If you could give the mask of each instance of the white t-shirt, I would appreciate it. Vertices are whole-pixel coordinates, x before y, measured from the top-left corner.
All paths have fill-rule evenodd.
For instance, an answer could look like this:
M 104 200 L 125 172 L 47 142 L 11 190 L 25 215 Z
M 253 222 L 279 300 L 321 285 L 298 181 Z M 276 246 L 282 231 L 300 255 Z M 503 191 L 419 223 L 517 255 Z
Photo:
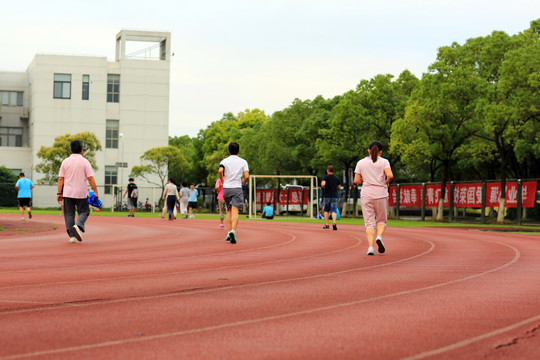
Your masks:
M 241 158 L 236 155 L 231 155 L 220 162 L 220 166 L 223 165 L 224 167 L 224 175 L 223 188 L 242 188 L 242 176 L 245 171 L 249 171 L 248 165 L 247 161 Z

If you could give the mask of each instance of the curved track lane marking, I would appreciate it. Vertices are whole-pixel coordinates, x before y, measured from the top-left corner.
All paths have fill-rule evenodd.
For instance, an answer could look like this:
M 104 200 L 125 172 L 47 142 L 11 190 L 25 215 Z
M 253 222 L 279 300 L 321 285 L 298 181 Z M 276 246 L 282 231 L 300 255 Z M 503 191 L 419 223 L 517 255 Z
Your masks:
M 495 336 L 508 332 L 529 324 L 540 320 L 540 315 L 513 324 L 475 337 L 474 337 L 443 347 L 429 351 L 424 352 L 408 357 L 401 359 L 404 360 L 417 360 L 441 354 L 458 349 L 462 347 L 467 346 L 476 342 L 484 340 L 489 338 Z
M 1 360 L 16 359 L 20 358 L 64 353 L 74 351 L 78 351 L 139 342 L 147 341 L 199 333 L 270 321 L 310 314 L 318 312 L 343 308 L 369 302 L 376 301 L 438 288 L 445 286 L 462 282 L 483 276 L 503 269 L 515 263 L 520 257 L 520 253 L 518 249 L 510 245 L 496 241 L 492 241 L 508 247 L 514 250 L 515 255 L 512 260 L 498 267 L 476 274 L 442 283 L 420 288 L 393 293 L 380 296 L 338 304 L 304 310 L 288 313 L 235 322 L 228 323 L 194 329 L 149 336 L 119 340 L 109 341 L 86 345 L 49 350 L 39 351 L 0 358 Z M 440 354 L 501 333 L 505 332 L 534 321 L 540 317 L 538 316 L 507 327 L 476 337 L 471 338 L 455 344 L 435 350 L 436 354 Z M 420 359 L 424 357 L 431 356 L 430 352 L 426 352 L 418 355 Z M 434 248 L 434 244 L 427 240 L 423 240 L 432 244 L 432 248 L 425 253 L 429 252 Z M 306 278 L 322 277 L 323 275 L 318 276 L 311 276 Z M 403 259 L 392 263 L 402 262 L 406 259 Z M 410 259 L 420 256 L 422 254 L 418 254 Z M 385 264 L 380 264 L 373 267 L 378 267 Z M 282 282 L 277 281 L 271 283 Z
M 54 285 L 63 285 L 74 284 L 91 283 L 104 281 L 117 280 L 135 279 L 156 277 L 178 275 L 210 271 L 230 269 L 255 266 L 267 265 L 308 259 L 332 254 L 353 249 L 357 247 L 361 244 L 361 239 L 356 237 L 352 237 L 358 240 L 354 245 L 348 247 L 321 253 L 318 253 L 306 256 L 298 257 L 293 257 L 285 259 L 238 265 L 233 265 L 200 269 L 151 274 L 113 277 L 109 277 L 81 280 L 57 282 L 41 283 L 35 284 L 19 285 L 0 287 L 0 290 L 19 288 L 36 287 Z M 212 256 L 216 256 L 219 254 L 209 254 Z M 186 259 L 191 257 L 182 257 Z M 92 268 L 93 265 L 87 267 Z M 14 303 L 18 301 L 10 301 Z M 40 304 L 48 304 L 42 302 Z M 123 265 L 127 263 L 120 263 Z
M 161 261 L 171 261 L 201 257 L 210 256 L 219 256 L 237 253 L 248 252 L 282 246 L 289 244 L 296 241 L 296 236 L 282 231 L 280 233 L 290 236 L 290 240 L 276 244 L 274 244 L 267 246 L 257 247 L 246 249 L 228 251 L 216 253 L 201 254 L 186 256 L 180 256 L 158 259 Z M 102 263 L 100 264 L 83 265 L 65 266 L 48 268 L 37 268 L 20 270 L 0 271 L 0 274 L 17 273 L 51 270 L 57 270 L 79 268 L 86 268 L 111 266 L 111 263 Z M 118 262 L 113 263 L 116 265 L 128 265 L 146 263 L 155 263 L 156 259 L 145 260 Z M 181 246 L 173 248 L 185 247 L 186 243 Z M 199 245 L 205 245 L 211 242 L 207 242 Z M 217 240 L 209 240 L 213 242 Z M 227 245 L 224 242 L 223 245 Z
M 156 299 L 179 296 L 219 291 L 259 286 L 278 284 L 294 281 L 308 280 L 313 279 L 345 274 L 360 271 L 391 265 L 411 260 L 425 255 L 433 251 L 435 246 L 430 240 L 420 240 L 431 244 L 430 248 L 424 252 L 416 255 L 387 263 L 380 264 L 328 273 L 285 279 L 253 283 L 225 286 L 202 289 L 187 290 L 180 293 L 168 293 L 164 294 L 143 296 L 124 298 L 96 301 L 87 301 L 83 303 L 63 303 L 57 306 L 32 308 L 28 309 L 4 311 L 0 311 L 1 315 L 23 313 L 46 310 L 56 310 L 63 309 L 67 307 L 83 307 L 100 304 L 108 304 L 143 300 Z M 41 303 L 44 305 L 48 304 L 55 305 L 59 303 Z

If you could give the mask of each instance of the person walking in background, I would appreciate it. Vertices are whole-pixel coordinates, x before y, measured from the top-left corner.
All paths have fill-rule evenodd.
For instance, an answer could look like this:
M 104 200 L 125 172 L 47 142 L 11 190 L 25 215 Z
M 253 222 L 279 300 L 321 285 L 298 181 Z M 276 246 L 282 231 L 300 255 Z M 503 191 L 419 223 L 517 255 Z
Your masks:
M 182 182 L 182 187 L 180 190 L 180 212 L 183 216 L 182 219 L 186 219 L 188 218 L 187 211 L 188 213 L 189 195 L 190 195 L 189 190 L 185 181 Z
M 329 219 L 331 213 L 332 217 L 333 225 L 332 223 L 333 230 L 337 230 L 337 226 L 336 222 L 337 218 L 338 194 L 338 190 L 341 189 L 340 179 L 334 174 L 334 165 L 328 165 L 327 170 L 327 174 L 323 178 L 321 182 L 321 186 L 323 190 L 324 205 L 323 206 L 325 224 L 322 229 L 329 229 Z
M 173 179 L 169 177 L 167 184 L 164 189 L 162 197 L 162 200 L 166 201 L 166 204 L 169 215 L 169 220 L 174 220 L 175 218 L 174 214 L 175 204 L 178 198 L 179 201 L 179 194 L 176 186 Z
M 72 154 L 62 162 L 59 173 L 59 177 L 57 191 L 57 202 L 63 201 L 64 205 L 64 216 L 67 233 L 70 237 L 69 241 L 73 243 L 77 241 L 82 242 L 82 235 L 85 231 L 85 223 L 90 213 L 89 205 L 87 200 L 88 196 L 87 182 L 94 191 L 94 195 L 97 200 L 98 196 L 98 189 L 94 177 L 94 173 L 90 162 L 82 156 L 84 144 L 81 140 L 75 140 L 70 143 L 70 147 Z M 78 214 L 76 224 L 75 222 L 75 210 Z
M 30 179 L 26 178 L 24 173 L 21 172 L 17 181 L 15 187 L 18 191 L 18 200 L 21 218 L 21 220 L 25 220 L 24 213 L 24 207 L 28 214 L 29 219 L 33 218 L 32 217 L 31 208 L 30 209 L 32 195 L 31 190 L 35 187 L 33 183 Z
M 129 182 L 123 196 L 124 197 L 128 194 L 127 205 L 128 209 L 129 213 L 128 212 L 128 217 L 134 217 L 134 213 L 137 207 L 138 197 L 138 188 L 136 184 L 135 185 L 134 180 L 133 178 L 129 178 Z
M 195 213 L 197 209 L 197 204 L 198 200 L 197 199 L 198 195 L 198 191 L 193 184 L 190 185 L 189 194 L 189 199 L 188 197 L 189 202 L 188 207 L 189 205 L 189 217 L 191 218 L 195 218 Z
M 274 208 L 272 207 L 270 202 L 267 202 L 266 206 L 263 208 L 262 213 L 262 218 L 270 220 L 274 218 Z
M 219 218 L 220 222 L 219 229 L 222 230 L 224 229 L 224 223 L 223 225 L 225 214 L 226 212 L 224 199 L 223 194 L 223 185 L 221 179 L 218 178 L 215 184 L 215 189 L 217 196 L 217 201 L 219 212 Z
M 374 249 L 373 244 L 375 239 L 380 254 L 385 253 L 385 248 L 382 239 L 386 227 L 387 219 L 388 197 L 388 187 L 393 178 L 393 174 L 388 160 L 381 157 L 383 146 L 379 141 L 375 140 L 370 143 L 368 150 L 369 156 L 362 159 L 356 164 L 354 184 L 362 184 L 361 195 L 361 203 L 368 245 L 367 255 L 374 255 Z
M 242 184 L 247 184 L 249 177 L 249 169 L 247 161 L 238 156 L 239 150 L 239 144 L 235 142 L 229 143 L 228 151 L 230 156 L 221 161 L 218 172 L 219 178 L 223 185 L 223 193 L 227 211 L 226 216 L 226 222 L 227 232 L 226 241 L 230 241 L 231 244 L 235 244 L 237 241 L 236 231 L 239 218 L 239 211 L 243 211 L 244 197 L 242 188 Z

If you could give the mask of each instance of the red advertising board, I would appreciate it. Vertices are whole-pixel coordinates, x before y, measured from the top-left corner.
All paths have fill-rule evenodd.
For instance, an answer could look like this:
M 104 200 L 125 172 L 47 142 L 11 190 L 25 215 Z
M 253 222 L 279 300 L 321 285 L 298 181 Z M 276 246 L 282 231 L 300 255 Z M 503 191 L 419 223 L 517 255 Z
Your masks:
M 421 203 L 422 185 L 400 185 L 400 207 L 408 207 L 413 206 L 420 207 Z M 397 186 L 391 186 L 389 193 L 389 206 L 396 206 L 397 190 Z
M 482 208 L 482 183 L 460 183 L 458 184 L 454 184 L 454 197 L 453 199 L 454 203 L 454 207 Z
M 459 183 L 454 185 L 453 198 L 453 203 L 455 207 L 481 208 L 482 204 L 482 183 Z M 421 206 L 421 185 L 400 185 L 400 206 Z M 537 181 L 526 181 L 522 183 L 522 207 L 534 207 L 534 205 L 537 189 Z M 486 207 L 499 207 L 501 184 L 497 183 L 486 183 Z M 437 207 L 441 193 L 441 184 L 426 184 L 426 190 L 425 207 Z M 506 182 L 506 207 L 510 208 L 517 207 L 517 182 Z M 389 206 L 396 206 L 397 186 L 390 186 Z M 450 184 L 447 184 L 444 202 L 445 207 L 449 207 L 449 203 Z
M 526 181 L 522 183 L 522 207 L 534 207 L 535 198 L 537 189 L 537 181 Z M 486 183 L 486 207 L 499 207 L 499 202 L 501 190 L 501 183 Z M 505 207 L 510 208 L 517 207 L 517 182 L 506 182 L 506 194 Z
M 308 189 L 283 189 L 280 192 L 279 202 L 283 205 L 287 203 L 287 192 L 289 192 L 289 205 L 300 205 L 302 201 L 302 190 L 303 190 L 304 194 L 303 200 L 303 204 L 307 206 L 309 197 L 308 193 Z M 256 192 L 256 204 L 261 204 L 262 199 L 262 204 L 266 204 L 267 202 L 274 203 L 274 198 L 275 190 L 259 190 L 259 188 Z
M 430 207 L 436 207 L 439 205 L 439 201 L 441 196 L 442 186 L 441 184 L 426 184 L 426 193 L 425 206 Z M 446 188 L 445 196 L 443 204 L 445 206 L 449 206 L 449 197 L 448 195 L 450 191 L 450 185 L 447 183 Z

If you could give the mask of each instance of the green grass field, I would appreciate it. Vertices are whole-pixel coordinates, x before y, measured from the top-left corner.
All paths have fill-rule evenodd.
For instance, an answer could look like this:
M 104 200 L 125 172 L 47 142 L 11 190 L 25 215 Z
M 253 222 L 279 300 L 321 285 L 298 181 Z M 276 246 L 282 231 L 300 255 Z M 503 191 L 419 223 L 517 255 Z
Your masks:
M 457 222 L 452 223 L 448 222 L 409 220 L 388 220 L 388 226 L 393 227 L 469 227 L 488 228 L 494 231 L 511 229 L 514 231 L 531 233 L 540 235 L 540 228 L 537 226 L 517 226 L 513 224 L 485 224 Z M 307 223 L 324 223 L 323 219 L 311 219 L 307 217 L 295 216 L 278 216 L 271 220 L 264 220 L 259 216 L 255 219 L 249 219 L 246 214 L 241 214 L 241 221 L 269 221 L 284 222 Z M 99 212 L 92 212 L 90 216 L 104 216 L 127 217 L 127 212 L 112 212 L 107 210 L 103 210 Z M 54 209 L 40 209 L 35 208 L 31 211 L 35 215 L 61 215 L 60 210 Z M 363 218 L 346 218 L 342 217 L 337 224 L 348 224 L 364 226 Z M 161 213 L 138 211 L 135 216 L 147 218 L 159 218 Z M 201 219 L 218 220 L 218 214 L 202 213 L 197 213 L 196 218 Z M 0 208 L 0 214 L 18 214 L 19 210 L 16 208 Z

